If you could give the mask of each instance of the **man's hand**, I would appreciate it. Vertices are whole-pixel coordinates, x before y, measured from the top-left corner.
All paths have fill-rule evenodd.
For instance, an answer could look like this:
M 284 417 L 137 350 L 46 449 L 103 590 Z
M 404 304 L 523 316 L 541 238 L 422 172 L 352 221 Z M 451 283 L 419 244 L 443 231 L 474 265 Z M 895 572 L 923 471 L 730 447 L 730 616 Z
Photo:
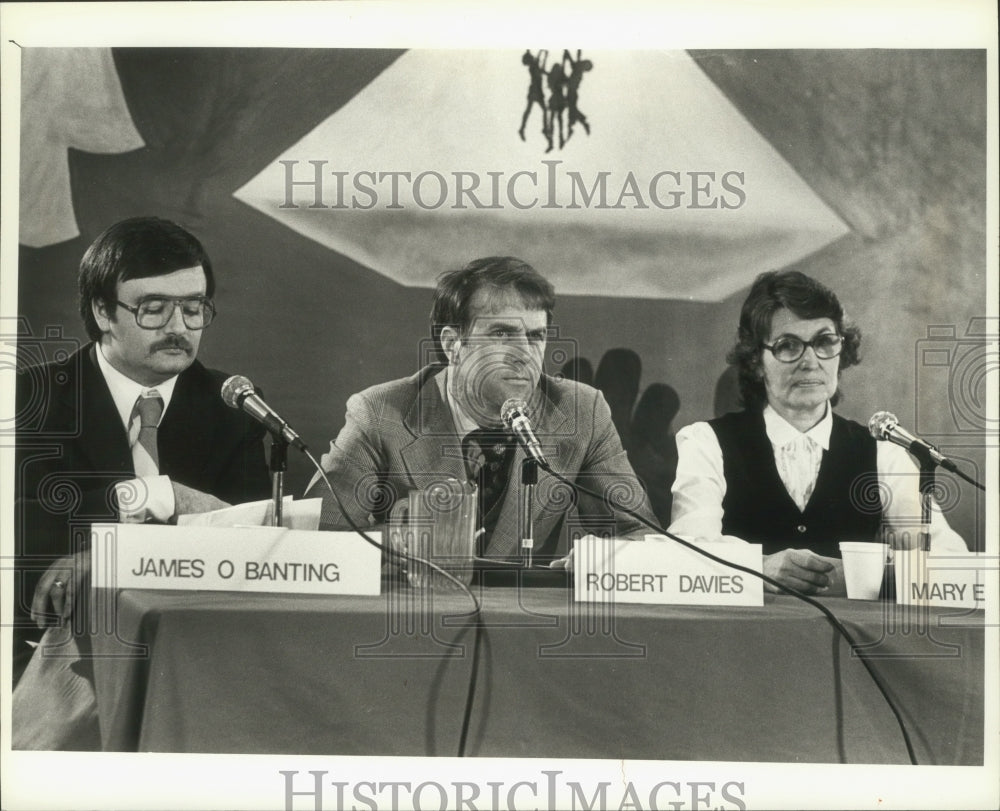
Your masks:
M 842 569 L 835 560 L 818 555 L 809 550 L 799 549 L 787 549 L 763 557 L 763 573 L 782 584 L 805 594 L 821 593 L 831 595 L 843 590 L 843 582 Z M 765 582 L 765 588 L 771 592 L 779 592 L 777 588 Z
M 53 624 L 53 617 L 57 618 L 60 625 L 71 616 L 76 596 L 84 586 L 85 578 L 90 574 L 91 560 L 90 551 L 83 551 L 70 556 L 66 556 L 53 563 L 40 579 L 33 596 L 31 610 L 31 618 L 40 629 Z
M 548 564 L 549 569 L 564 570 L 568 572 L 572 572 L 574 568 L 574 553 L 575 549 L 571 547 L 567 555 L 561 558 L 553 560 Z M 594 540 L 598 538 L 592 534 L 588 534 L 580 538 L 581 541 Z
M 551 569 L 562 569 L 572 573 L 574 566 L 574 549 L 571 548 L 568 554 L 564 557 L 553 560 L 547 565 Z M 633 540 L 642 541 L 652 531 L 644 529 L 638 529 L 619 538 L 625 540 Z M 593 539 L 597 538 L 592 534 L 588 534 L 580 540 Z
M 548 565 L 550 569 L 563 569 L 570 572 L 573 570 L 573 561 L 574 551 L 572 548 L 565 557 L 553 560 Z
M 223 509 L 231 505 L 209 494 L 194 489 L 172 480 L 171 481 L 175 502 L 175 515 L 182 515 L 203 513 Z

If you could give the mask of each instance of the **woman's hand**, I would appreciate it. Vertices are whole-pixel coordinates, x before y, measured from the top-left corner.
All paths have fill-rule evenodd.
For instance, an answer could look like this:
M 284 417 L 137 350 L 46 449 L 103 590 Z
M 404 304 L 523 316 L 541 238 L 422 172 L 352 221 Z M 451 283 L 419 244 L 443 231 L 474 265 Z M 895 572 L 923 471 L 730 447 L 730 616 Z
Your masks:
M 787 549 L 763 557 L 763 573 L 782 584 L 805 594 L 823 594 L 829 596 L 842 595 L 844 591 L 844 583 L 841 562 L 836 560 L 818 555 L 807 549 Z M 772 593 L 780 590 L 765 581 L 765 588 Z

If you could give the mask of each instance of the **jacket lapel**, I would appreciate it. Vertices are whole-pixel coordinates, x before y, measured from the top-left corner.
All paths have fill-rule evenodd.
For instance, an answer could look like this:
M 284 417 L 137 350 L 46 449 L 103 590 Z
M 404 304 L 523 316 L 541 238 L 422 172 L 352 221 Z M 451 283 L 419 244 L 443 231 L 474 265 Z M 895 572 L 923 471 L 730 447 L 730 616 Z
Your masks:
M 128 436 L 96 358 L 97 344 L 91 344 L 84 352 L 81 362 L 79 387 L 71 384 L 66 389 L 68 397 L 78 402 L 63 404 L 74 413 L 80 413 L 80 433 L 76 443 L 93 471 L 133 472 L 134 468 Z
M 220 394 L 205 384 L 204 367 L 196 361 L 178 376 L 170 403 L 159 426 L 158 448 L 161 472 L 195 486 L 197 482 L 204 489 L 206 482 L 211 480 L 211 471 L 191 468 L 212 465 L 215 458 L 212 454 L 193 453 L 192 449 L 212 448 L 218 445 L 218 419 L 219 411 L 214 400 Z
M 415 398 L 403 422 L 403 427 L 412 436 L 412 441 L 401 446 L 400 453 L 412 487 L 425 488 L 429 483 L 445 478 L 454 478 L 463 481 L 467 481 L 467 472 L 462 454 L 461 443 L 451 412 L 441 395 L 436 377 L 445 372 L 432 367 L 422 381 Z

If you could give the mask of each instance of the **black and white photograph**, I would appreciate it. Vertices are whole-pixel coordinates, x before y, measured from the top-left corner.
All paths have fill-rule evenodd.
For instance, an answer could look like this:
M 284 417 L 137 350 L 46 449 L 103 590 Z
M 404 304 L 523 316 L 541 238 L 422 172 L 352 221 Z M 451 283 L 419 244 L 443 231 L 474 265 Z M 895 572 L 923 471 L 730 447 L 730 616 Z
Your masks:
M 1000 532 L 998 528 L 1000 313 L 998 306 L 997 9 L 990 3 L 744 4 L 706 4 L 210 3 L 0 3 L 3 138 L 0 278 L 0 785 L 2 809 L 555 809 L 994 808 L 1000 805 Z

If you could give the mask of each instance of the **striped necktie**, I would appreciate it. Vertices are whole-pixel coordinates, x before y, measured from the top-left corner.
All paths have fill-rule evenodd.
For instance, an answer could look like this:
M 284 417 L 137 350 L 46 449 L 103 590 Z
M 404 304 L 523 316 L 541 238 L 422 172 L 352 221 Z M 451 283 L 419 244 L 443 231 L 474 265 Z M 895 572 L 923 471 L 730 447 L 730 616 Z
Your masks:
M 132 448 L 136 476 L 150 476 L 159 474 L 157 442 L 158 425 L 163 412 L 164 404 L 158 392 L 154 389 L 140 395 L 134 407 L 132 419 L 139 418 L 139 431 Z

